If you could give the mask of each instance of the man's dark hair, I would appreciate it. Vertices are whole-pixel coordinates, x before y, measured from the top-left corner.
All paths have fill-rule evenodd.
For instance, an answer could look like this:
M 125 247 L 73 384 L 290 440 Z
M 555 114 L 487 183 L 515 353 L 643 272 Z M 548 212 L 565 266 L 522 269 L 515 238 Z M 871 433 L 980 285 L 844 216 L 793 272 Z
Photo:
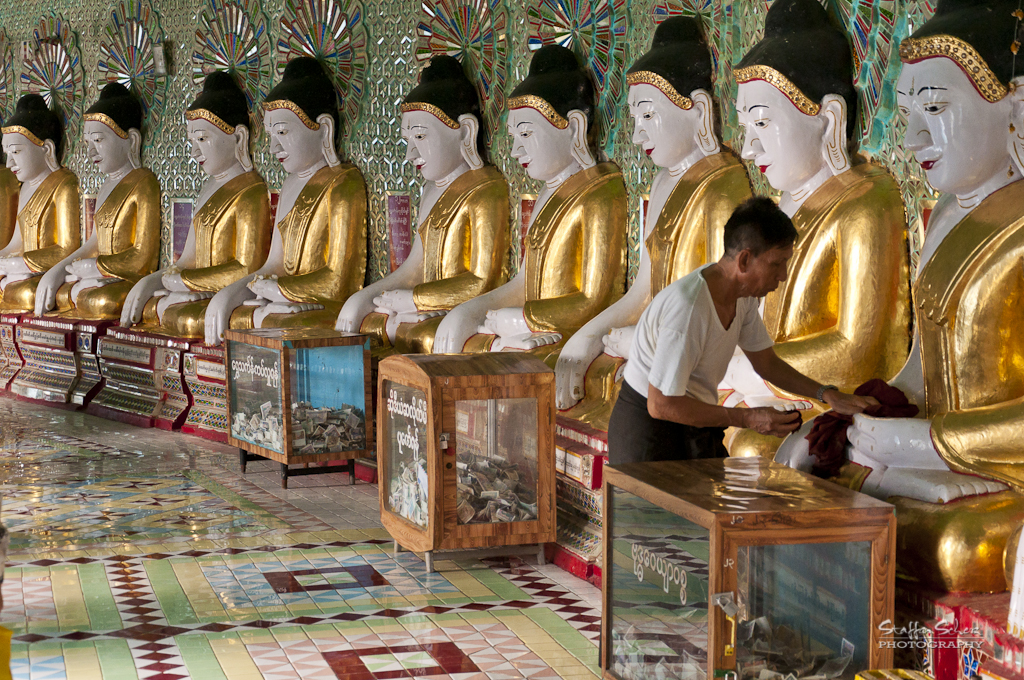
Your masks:
M 744 250 L 748 250 L 756 257 L 773 248 L 784 248 L 794 244 L 798 234 L 791 220 L 771 199 L 763 197 L 754 197 L 745 201 L 736 208 L 728 220 L 724 228 L 724 249 L 727 256 L 734 257 Z

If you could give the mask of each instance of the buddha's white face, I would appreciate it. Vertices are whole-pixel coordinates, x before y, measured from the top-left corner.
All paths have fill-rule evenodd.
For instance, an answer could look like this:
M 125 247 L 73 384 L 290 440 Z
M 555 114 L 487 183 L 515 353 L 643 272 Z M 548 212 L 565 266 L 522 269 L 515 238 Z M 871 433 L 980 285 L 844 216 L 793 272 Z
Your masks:
M 324 159 L 320 130 L 311 130 L 302 122 L 296 114 L 287 109 L 275 109 L 268 112 L 264 119 L 264 126 L 270 138 L 270 151 L 289 174 L 298 173 L 313 167 Z
M 907 123 L 903 145 L 921 165 L 931 186 L 939 191 L 952 193 L 962 198 L 967 198 L 998 173 L 1006 173 L 1011 163 L 1007 142 L 1007 137 L 1012 109 L 1011 96 L 993 104 L 984 99 L 958 65 L 950 59 L 942 57 L 904 65 L 896 87 L 899 108 Z
M 676 105 L 658 88 L 650 84 L 642 83 L 629 87 L 628 102 L 630 113 L 634 121 L 633 143 L 641 147 L 657 167 L 670 168 L 678 165 L 697 148 L 695 132 L 699 121 L 699 109 L 695 106 L 685 110 Z
M 736 105 L 738 121 L 745 131 L 742 158 L 753 161 L 775 190 L 792 193 L 799 189 L 825 168 L 825 123 L 821 118 L 804 114 L 776 87 L 764 81 L 756 80 L 739 84 Z
M 234 135 L 226 133 L 215 125 L 203 119 L 197 119 L 187 122 L 187 133 L 191 148 L 191 158 L 198 163 L 205 173 L 215 177 L 226 172 L 238 162 L 235 154 L 237 141 Z
M 129 164 L 131 152 L 131 144 L 129 139 L 120 137 L 106 124 L 99 121 L 85 121 L 83 128 L 83 134 L 87 147 L 87 153 L 89 160 L 95 164 L 102 173 L 109 174 L 119 171 Z
M 508 116 L 508 130 L 513 138 L 511 155 L 524 167 L 531 178 L 545 182 L 554 178 L 571 164 L 574 160 L 571 152 L 573 140 L 572 127 L 568 126 L 561 130 L 548 121 L 542 114 L 533 108 L 524 107 L 510 110 Z
M 465 162 L 461 152 L 461 137 L 460 130 L 450 128 L 432 114 L 425 111 L 412 111 L 402 114 L 401 135 L 407 146 L 405 159 L 414 165 L 426 180 L 435 182 L 443 179 L 452 173 Z
M 29 182 L 50 172 L 46 159 L 46 154 L 44 146 L 38 146 L 20 133 L 11 133 L 2 135 L 2 147 L 7 157 L 6 166 L 21 182 Z

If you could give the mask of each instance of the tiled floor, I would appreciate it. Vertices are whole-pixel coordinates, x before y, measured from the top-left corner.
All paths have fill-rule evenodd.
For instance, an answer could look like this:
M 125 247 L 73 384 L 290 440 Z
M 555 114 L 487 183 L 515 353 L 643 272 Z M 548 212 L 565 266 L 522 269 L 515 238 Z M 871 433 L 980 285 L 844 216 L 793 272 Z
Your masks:
M 515 558 L 457 561 L 435 558 L 435 574 L 426 574 L 421 559 L 407 552 L 393 558 L 390 538 L 380 527 L 376 485 L 348 485 L 348 475 L 296 477 L 281 491 L 277 473 L 266 463 L 250 463 L 247 476 L 240 476 L 236 450 L 184 435 L 120 425 L 74 412 L 38 407 L 0 396 L 0 488 L 3 520 L 13 533 L 5 580 L 0 624 L 13 631 L 12 670 L 16 680 L 179 680 L 187 677 L 202 680 L 377 680 L 412 677 L 494 680 L 509 678 L 593 678 L 597 672 L 597 640 L 600 626 L 599 591 L 554 567 L 525 563 Z

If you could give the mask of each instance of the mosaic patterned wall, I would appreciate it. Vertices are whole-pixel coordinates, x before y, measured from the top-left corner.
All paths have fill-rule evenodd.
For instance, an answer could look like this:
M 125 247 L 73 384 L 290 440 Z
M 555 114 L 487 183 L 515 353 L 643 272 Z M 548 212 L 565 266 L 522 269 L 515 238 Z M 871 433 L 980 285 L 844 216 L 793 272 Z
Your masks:
M 66 113 L 72 128 L 108 78 L 131 77 L 145 81 L 151 114 L 147 124 L 145 162 L 157 172 L 164 189 L 163 263 L 172 254 L 171 199 L 195 197 L 204 176 L 190 159 L 182 113 L 198 90 L 203 68 L 234 62 L 247 71 L 250 93 L 257 98 L 266 92 L 287 57 L 308 51 L 324 56 L 336 72 L 345 115 L 341 148 L 361 168 L 371 190 L 369 279 L 381 277 L 390 268 L 386 201 L 387 193 L 419 194 L 420 179 L 406 163 L 399 131 L 399 104 L 429 54 L 441 51 L 468 58 L 484 99 L 491 156 L 512 184 L 515 214 L 519 196 L 537 193 L 538 187 L 509 156 L 510 144 L 502 113 L 505 97 L 527 73 L 531 51 L 551 42 L 569 46 L 591 68 L 600 96 L 599 151 L 622 166 L 630 191 L 630 279 L 637 266 L 640 231 L 640 208 L 653 174 L 651 163 L 631 145 L 631 125 L 626 114 L 623 71 L 647 49 L 656 23 L 673 14 L 699 14 L 710 28 L 714 46 L 724 142 L 735 149 L 742 141 L 730 104 L 736 90 L 731 67 L 760 36 L 769 0 L 349 0 L 217 0 L 159 0 L 157 13 L 143 0 L 32 0 L 0 7 L 0 57 L 11 54 L 12 69 L 0 73 L 0 117 L 11 112 L 16 94 L 41 84 L 69 101 Z M 918 168 L 906 160 L 898 144 L 902 133 L 891 86 L 899 72 L 898 42 L 932 13 L 936 0 L 821 0 L 848 29 L 861 66 L 857 81 L 861 95 L 860 151 L 888 167 L 902 184 L 917 253 L 924 214 L 934 197 Z M 59 67 L 50 72 L 22 59 L 22 42 L 47 31 L 73 37 Z M 96 194 L 102 178 L 86 159 L 83 145 L 75 144 L 65 163 L 79 174 L 83 193 Z M 268 153 L 265 134 L 254 140 L 256 164 L 276 189 L 283 173 Z M 517 233 L 508 269 L 517 270 L 519 258 Z M 771 191 L 754 169 L 755 186 L 761 194 Z M 53 46 L 45 34 L 37 45 Z

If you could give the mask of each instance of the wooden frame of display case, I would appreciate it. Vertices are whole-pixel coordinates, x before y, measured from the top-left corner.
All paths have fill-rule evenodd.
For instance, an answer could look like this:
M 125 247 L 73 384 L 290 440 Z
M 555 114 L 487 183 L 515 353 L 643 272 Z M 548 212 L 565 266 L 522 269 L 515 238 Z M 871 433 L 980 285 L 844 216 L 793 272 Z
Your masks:
M 235 437 L 230 432 L 230 407 L 232 400 L 232 381 L 227 379 L 227 400 L 229 411 L 229 426 L 228 443 L 239 449 L 240 470 L 245 475 L 247 462 L 264 459 L 280 463 L 281 487 L 286 489 L 288 477 L 348 471 L 352 485 L 355 479 L 355 459 L 373 456 L 372 444 L 375 432 L 373 414 L 368 335 L 339 332 L 333 330 L 310 328 L 290 329 L 268 329 L 282 333 L 280 337 L 264 337 L 257 331 L 226 330 L 224 342 L 226 375 L 230 376 L 231 357 L 230 342 L 234 341 L 275 351 L 282 357 L 286 351 L 358 345 L 363 345 L 365 440 L 367 448 L 360 450 L 303 454 L 293 453 L 291 418 L 282 416 L 283 442 L 284 454 Z M 280 386 L 282 413 L 291 405 L 291 377 L 288 361 L 280 359 Z M 308 467 L 308 463 L 332 461 L 345 460 L 345 465 Z M 289 465 L 304 464 L 303 468 L 289 470 Z
M 485 353 L 452 355 L 396 355 L 380 361 L 378 376 L 378 444 L 379 492 L 382 524 L 401 547 L 428 554 L 428 572 L 431 551 L 536 544 L 552 543 L 556 537 L 554 473 L 554 373 L 540 360 L 524 353 Z M 537 519 L 528 521 L 459 524 L 456 506 L 458 471 L 456 465 L 457 437 L 450 436 L 442 449 L 442 433 L 456 433 L 455 402 L 465 400 L 509 399 L 514 398 L 537 398 Z M 388 437 L 388 421 L 385 416 L 387 396 L 384 392 L 385 380 L 422 390 L 429 406 L 427 414 L 427 451 L 429 519 L 425 529 L 389 510 L 388 498 L 391 462 L 385 448 Z
M 736 626 L 714 602 L 715 593 L 737 593 L 737 548 L 743 546 L 871 542 L 870 622 L 868 659 L 871 668 L 890 668 L 893 661 L 893 648 L 881 644 L 891 637 L 883 635 L 879 624 L 894 617 L 896 522 L 894 506 L 763 458 L 733 458 L 632 464 L 605 467 L 603 488 L 604 520 L 603 524 L 601 666 L 604 680 L 622 680 L 608 668 L 613 651 L 610 638 L 612 534 L 614 523 L 610 486 L 619 488 L 707 530 L 710 538 L 709 564 L 708 678 L 716 677 L 713 672 L 736 670 L 736 655 L 726 656 L 725 649 Z M 729 468 L 759 473 L 745 477 L 768 481 L 756 487 L 729 484 Z

